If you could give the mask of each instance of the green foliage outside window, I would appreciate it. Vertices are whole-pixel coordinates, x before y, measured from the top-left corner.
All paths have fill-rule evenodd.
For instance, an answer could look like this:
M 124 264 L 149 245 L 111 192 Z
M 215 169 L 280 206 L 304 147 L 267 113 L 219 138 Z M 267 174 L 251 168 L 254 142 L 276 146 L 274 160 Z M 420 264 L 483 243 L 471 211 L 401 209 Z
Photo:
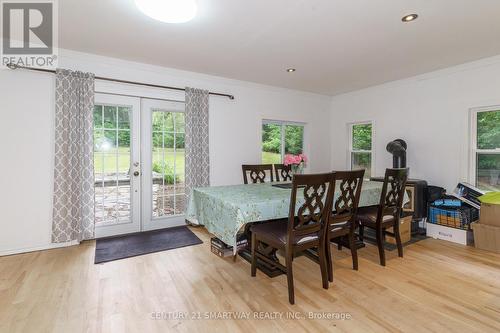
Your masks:
M 372 147 L 372 124 L 356 124 L 352 126 L 352 150 L 355 151 L 365 150 L 366 151 L 370 151 Z M 353 153 L 353 156 L 351 156 L 351 165 L 353 169 L 364 168 L 369 170 L 371 166 L 371 153 Z M 366 176 L 368 177 L 368 173 Z
M 358 125 L 353 125 L 352 130 L 352 150 L 371 150 L 372 146 L 372 124 L 356 124 Z
M 274 153 L 279 154 L 281 153 L 281 125 L 275 124 L 263 124 L 262 139 L 262 148 L 264 152 Z
M 303 147 L 304 127 L 295 125 L 285 125 L 285 154 L 290 154 L 297 155 L 303 153 Z
M 262 129 L 262 163 L 282 163 L 282 149 L 284 154 L 292 154 L 297 155 L 304 152 L 303 151 L 304 125 L 299 125 L 287 124 L 285 125 L 277 123 L 264 123 Z M 282 147 L 282 131 L 284 131 L 284 147 Z
M 479 112 L 477 115 L 477 149 L 495 149 L 500 148 L 500 111 L 489 111 L 487 112 Z M 482 155 L 478 160 L 478 169 L 500 169 L 500 155 L 496 154 L 490 154 L 488 155 Z
M 477 149 L 491 149 L 500 148 L 500 111 L 493 111 L 489 112 L 479 112 L 477 115 Z
M 159 164 L 161 163 L 154 162 L 152 166 L 152 170 L 157 173 L 162 174 L 165 184 L 171 185 L 175 183 L 179 182 L 179 176 L 174 174 L 174 170 L 170 165 L 166 164 Z

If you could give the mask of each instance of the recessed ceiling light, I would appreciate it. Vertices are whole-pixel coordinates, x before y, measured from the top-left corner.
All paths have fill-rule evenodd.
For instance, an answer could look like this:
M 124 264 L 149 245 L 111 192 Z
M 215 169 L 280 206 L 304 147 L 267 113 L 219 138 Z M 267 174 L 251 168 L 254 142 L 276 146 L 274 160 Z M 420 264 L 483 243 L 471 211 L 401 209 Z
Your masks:
M 405 15 L 402 19 L 403 22 L 410 22 L 415 20 L 419 17 L 418 16 L 417 14 L 408 14 L 410 15 Z
M 285 70 L 290 73 L 292 72 L 295 72 L 297 70 L 294 68 L 289 68 Z
M 196 16 L 197 8 L 195 0 L 135 0 L 136 5 L 141 12 L 150 17 L 159 21 L 169 23 L 183 23 L 191 20 Z

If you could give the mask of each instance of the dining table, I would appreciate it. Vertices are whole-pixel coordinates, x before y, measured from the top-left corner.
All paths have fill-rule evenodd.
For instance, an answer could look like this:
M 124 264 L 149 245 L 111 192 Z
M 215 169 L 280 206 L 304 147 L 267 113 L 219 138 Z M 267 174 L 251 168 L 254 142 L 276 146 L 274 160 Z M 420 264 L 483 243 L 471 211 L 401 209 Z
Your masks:
M 213 235 L 232 247 L 235 255 L 237 250 L 237 241 L 245 232 L 249 224 L 264 221 L 287 218 L 289 214 L 291 191 L 291 186 L 283 186 L 284 182 L 267 182 L 269 183 L 246 184 L 222 186 L 199 187 L 193 189 L 189 199 L 186 215 L 186 220 L 195 225 L 202 225 Z M 359 207 L 379 205 L 383 182 L 365 180 L 362 185 L 360 197 Z M 300 189 L 297 194 L 297 200 L 299 204 L 304 199 Z M 340 192 L 337 183 L 334 197 L 335 201 Z M 405 192 L 405 201 L 409 200 Z

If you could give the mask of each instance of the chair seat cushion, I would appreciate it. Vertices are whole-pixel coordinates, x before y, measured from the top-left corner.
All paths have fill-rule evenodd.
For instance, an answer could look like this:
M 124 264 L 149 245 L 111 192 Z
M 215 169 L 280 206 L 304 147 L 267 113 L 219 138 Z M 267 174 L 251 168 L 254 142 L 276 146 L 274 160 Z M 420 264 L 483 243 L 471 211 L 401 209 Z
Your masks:
M 330 224 L 330 232 L 334 232 L 339 231 L 343 229 L 346 229 L 346 227 L 349 223 L 349 221 L 341 221 L 343 222 L 331 223 Z
M 285 245 L 287 241 L 287 233 L 288 219 L 283 219 L 281 220 L 277 220 L 272 222 L 254 225 L 250 227 L 251 232 L 257 234 L 257 237 L 265 242 L 266 239 Z M 312 234 L 298 235 L 294 237 L 293 244 L 296 245 L 300 245 L 304 244 L 308 242 L 317 241 L 319 238 L 317 233 L 310 233 Z
M 371 226 L 375 227 L 377 218 L 378 210 L 378 206 L 371 206 L 369 207 L 362 207 L 358 209 L 357 219 L 364 225 Z M 382 224 L 384 225 L 388 225 L 393 224 L 395 218 L 391 215 L 385 215 L 382 219 Z

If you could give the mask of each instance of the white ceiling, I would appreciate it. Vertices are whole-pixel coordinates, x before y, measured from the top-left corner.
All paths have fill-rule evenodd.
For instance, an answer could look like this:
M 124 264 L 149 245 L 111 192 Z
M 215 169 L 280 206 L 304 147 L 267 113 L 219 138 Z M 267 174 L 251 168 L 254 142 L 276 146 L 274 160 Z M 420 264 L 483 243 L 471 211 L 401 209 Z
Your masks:
M 60 0 L 59 5 L 60 47 L 74 50 L 186 70 L 324 94 L 333 95 L 419 74 L 469 61 L 500 54 L 500 0 L 198 0 L 198 16 L 190 22 L 181 24 L 167 24 L 150 19 L 137 10 L 133 0 Z M 410 13 L 419 13 L 419 19 L 411 23 L 401 23 L 401 17 Z M 290 74 L 284 70 L 292 66 L 298 70 Z

